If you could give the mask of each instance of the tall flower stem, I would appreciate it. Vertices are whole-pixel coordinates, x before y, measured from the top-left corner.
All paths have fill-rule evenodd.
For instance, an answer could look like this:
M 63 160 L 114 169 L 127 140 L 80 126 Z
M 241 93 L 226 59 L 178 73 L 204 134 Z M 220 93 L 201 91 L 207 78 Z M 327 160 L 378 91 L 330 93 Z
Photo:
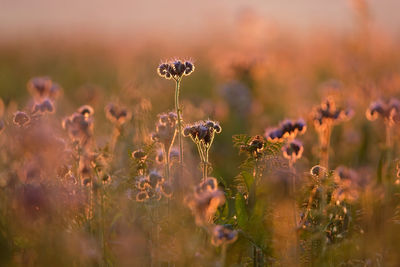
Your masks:
M 289 160 L 289 167 L 292 178 L 291 181 L 292 185 L 293 203 L 293 213 L 294 227 L 295 245 L 295 249 L 294 254 L 295 252 L 294 258 L 294 262 L 297 263 L 298 261 L 299 240 L 298 233 L 297 234 L 298 225 L 297 213 L 296 202 L 296 171 L 293 165 L 294 165 L 294 161 L 293 160 Z
M 179 103 L 180 85 L 181 80 L 179 79 L 176 80 L 175 97 L 175 108 L 177 115 L 178 119 L 177 128 L 178 133 L 179 153 L 179 162 L 182 168 L 183 162 L 183 153 L 182 134 L 182 124 L 181 111 Z
M 332 125 L 328 124 L 327 124 L 325 129 L 324 129 L 319 132 L 320 142 L 320 164 L 327 169 L 329 169 L 329 165 L 328 167 L 329 161 L 329 151 L 332 128 Z

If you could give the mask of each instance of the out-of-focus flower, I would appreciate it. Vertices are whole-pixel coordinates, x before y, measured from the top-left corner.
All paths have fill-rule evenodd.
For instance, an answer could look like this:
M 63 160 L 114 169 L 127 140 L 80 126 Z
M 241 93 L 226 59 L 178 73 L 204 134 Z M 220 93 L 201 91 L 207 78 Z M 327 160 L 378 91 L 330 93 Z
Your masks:
M 296 137 L 297 135 L 301 135 L 305 133 L 307 128 L 306 124 L 304 120 L 300 118 L 296 121 L 289 120 L 285 120 L 281 122 L 279 127 L 269 130 L 267 129 L 265 135 L 268 141 L 273 142 L 282 142 L 284 138 L 285 139 L 287 138 L 292 139 Z
M 302 154 L 304 149 L 302 143 L 297 140 L 292 140 L 294 141 L 290 141 L 289 143 L 282 147 L 283 155 L 284 157 L 292 162 L 294 162 L 301 158 Z
M 216 182 L 215 178 L 208 178 L 205 182 L 200 184 L 195 190 L 194 194 L 187 198 L 187 204 L 191 210 L 193 215 L 195 216 L 195 220 L 197 225 L 204 225 L 210 223 L 212 220 L 212 218 L 217 210 L 217 208 L 225 203 L 225 196 L 223 192 L 216 188 L 214 183 Z
M 335 102 L 332 98 L 328 97 L 325 101 L 321 103 L 321 105 L 315 108 L 313 112 L 313 118 L 314 124 L 317 130 L 321 130 L 332 125 L 345 121 L 349 120 L 354 114 L 353 110 L 349 109 L 337 108 Z
M 105 108 L 106 117 L 113 123 L 116 124 L 121 125 L 130 120 L 131 116 L 131 112 L 128 111 L 127 108 L 118 105 L 112 104 L 114 103 L 109 103 Z
M 390 124 L 392 124 L 396 122 L 400 122 L 400 102 L 399 100 L 395 98 L 391 98 L 388 102 L 384 102 L 381 100 L 376 101 L 370 104 L 369 108 L 367 109 L 366 114 L 367 119 L 373 121 L 380 117 L 381 118 L 386 122 Z
M 48 77 L 36 77 L 29 80 L 29 81 L 27 85 L 28 90 L 31 94 L 36 100 L 40 100 L 44 98 L 56 99 L 59 95 L 61 91 L 61 87 L 56 83 L 55 83 Z
M 52 101 L 48 98 L 46 98 L 41 101 L 34 104 L 32 111 L 33 114 L 40 113 L 53 113 L 55 109 L 54 110 L 54 105 Z
M 30 118 L 28 114 L 22 111 L 17 111 L 14 115 L 13 122 L 16 124 L 21 127 L 25 126 L 26 124 L 30 122 Z
M 222 225 L 215 225 L 212 231 L 212 236 L 211 241 L 214 246 L 226 245 L 229 244 L 233 243 L 237 240 L 238 236 L 238 232 L 235 230 L 230 229 Z

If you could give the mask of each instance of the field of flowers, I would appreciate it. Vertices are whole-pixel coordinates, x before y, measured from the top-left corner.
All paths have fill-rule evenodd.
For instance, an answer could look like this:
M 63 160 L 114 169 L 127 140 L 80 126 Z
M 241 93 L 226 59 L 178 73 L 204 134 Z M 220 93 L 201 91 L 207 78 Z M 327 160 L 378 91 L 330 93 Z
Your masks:
M 216 34 L 201 40 L 172 40 L 153 37 L 144 46 L 134 42 L 118 43 L 79 42 L 39 37 L 0 44 L 0 266 L 400 266 L 400 133 L 400 37 L 384 33 L 371 26 L 361 6 L 357 11 L 354 29 L 345 33 L 315 32 L 305 39 L 278 28 L 269 36 L 259 36 L 251 30 L 260 25 L 248 14 L 242 18 L 236 32 L 230 35 Z

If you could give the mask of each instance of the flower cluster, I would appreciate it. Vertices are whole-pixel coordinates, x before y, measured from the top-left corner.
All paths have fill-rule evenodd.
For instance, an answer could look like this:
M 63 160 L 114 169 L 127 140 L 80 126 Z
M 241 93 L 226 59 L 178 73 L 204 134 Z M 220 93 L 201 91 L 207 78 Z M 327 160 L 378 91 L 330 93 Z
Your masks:
M 124 107 L 118 105 L 112 104 L 114 103 L 109 103 L 105 108 L 105 113 L 108 120 L 117 125 L 122 125 L 129 120 L 130 120 L 131 116 L 131 112 L 130 112 Z
M 295 121 L 289 120 L 284 120 L 280 125 L 280 126 L 271 130 L 267 130 L 265 136 L 268 141 L 273 142 L 283 142 L 287 140 L 287 142 L 282 148 L 284 158 L 288 159 L 291 164 L 295 162 L 302 157 L 303 150 L 304 150 L 303 146 L 301 142 L 295 139 L 297 135 L 301 135 L 305 133 L 307 129 L 307 126 L 304 120 L 301 118 Z
M 187 199 L 187 204 L 195 217 L 196 225 L 203 225 L 207 224 L 211 222 L 212 218 L 217 210 L 217 208 L 225 203 L 225 196 L 223 192 L 218 189 L 218 184 L 216 178 L 208 177 L 205 181 L 201 183 L 196 187 L 192 196 Z
M 66 130 L 69 136 L 72 141 L 78 141 L 82 146 L 87 144 L 89 140 L 93 134 L 93 120 L 92 116 L 94 113 L 93 108 L 87 105 L 84 105 L 77 110 L 79 111 L 74 113 L 68 117 L 63 120 L 62 125 L 63 129 Z
M 192 125 L 189 125 L 184 128 L 183 133 L 184 137 L 188 137 L 190 136 L 193 141 L 197 144 L 202 144 L 206 147 L 210 147 L 213 141 L 215 133 L 221 133 L 222 129 L 218 122 L 216 122 L 209 120 L 205 120 L 207 121 L 201 121 L 197 122 Z
M 166 149 L 168 149 L 174 141 L 176 134 L 177 114 L 173 112 L 168 112 L 170 113 L 163 113 L 158 115 L 159 119 L 157 123 L 156 124 L 156 129 L 154 133 L 152 133 L 152 140 L 160 143 L 165 146 Z
M 170 79 L 179 80 L 184 76 L 188 76 L 189 75 L 193 72 L 195 68 L 192 62 L 188 61 L 175 60 L 175 61 L 168 62 L 160 64 L 157 69 L 158 74 L 166 79 Z
M 323 102 L 322 102 L 320 106 L 316 107 L 313 112 L 313 118 L 314 124 L 317 130 L 324 129 L 331 126 L 337 123 L 348 120 L 353 116 L 353 111 L 350 109 L 345 109 L 336 107 L 336 104 L 333 98 L 328 98 Z
M 386 123 L 392 124 L 396 121 L 400 121 L 400 102 L 399 100 L 395 98 L 391 98 L 388 102 L 384 102 L 380 100 L 374 102 L 370 104 L 370 105 L 366 112 L 366 116 L 368 120 L 373 121 L 380 117 L 380 118 L 384 119 Z
M 307 128 L 306 124 L 304 120 L 300 118 L 296 121 L 288 120 L 283 121 L 280 125 L 280 126 L 271 130 L 267 130 L 266 133 L 266 137 L 268 141 L 273 142 L 281 142 L 285 139 L 294 139 L 297 135 L 301 135 L 304 134 Z
M 238 232 L 227 227 L 222 225 L 215 225 L 212 231 L 212 236 L 211 241 L 214 246 L 226 245 L 229 244 L 233 243 L 237 240 L 238 236 Z
M 152 171 L 146 176 L 140 176 L 137 180 L 136 186 L 139 191 L 136 196 L 136 201 L 142 202 L 148 199 L 153 199 L 160 200 L 163 196 L 169 198 L 172 196 L 172 188 L 158 172 Z

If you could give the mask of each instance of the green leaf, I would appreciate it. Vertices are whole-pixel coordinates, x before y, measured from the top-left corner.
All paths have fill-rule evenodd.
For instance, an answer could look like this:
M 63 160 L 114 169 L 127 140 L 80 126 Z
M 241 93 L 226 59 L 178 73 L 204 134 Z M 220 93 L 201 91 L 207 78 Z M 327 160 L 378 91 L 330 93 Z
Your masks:
M 235 202 L 235 207 L 236 209 L 238 226 L 241 228 L 245 228 L 246 224 L 247 226 L 248 217 L 246 209 L 246 203 L 244 198 L 242 194 L 241 193 L 237 193 L 236 195 Z

